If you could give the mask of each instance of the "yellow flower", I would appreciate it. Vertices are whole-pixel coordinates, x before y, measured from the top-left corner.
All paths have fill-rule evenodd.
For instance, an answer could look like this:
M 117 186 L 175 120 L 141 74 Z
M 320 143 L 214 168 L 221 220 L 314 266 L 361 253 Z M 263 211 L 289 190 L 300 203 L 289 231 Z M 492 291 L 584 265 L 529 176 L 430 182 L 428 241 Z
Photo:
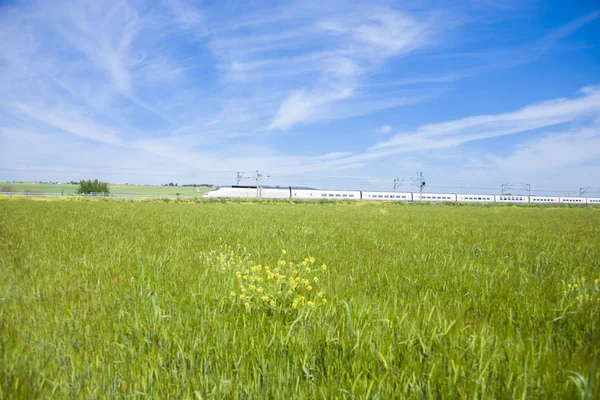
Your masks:
M 284 255 L 288 252 L 284 249 L 281 251 L 283 255 Z
M 595 279 L 594 282 L 595 285 L 597 285 L 599 281 L 598 279 Z
M 271 306 L 275 306 L 276 304 L 275 300 L 271 300 L 270 303 Z
M 582 283 L 585 283 L 585 279 L 586 281 L 585 277 L 582 277 L 581 280 Z
M 597 300 L 597 302 L 600 302 L 600 297 L 598 297 Z
M 233 291 L 231 291 L 231 296 L 234 296 L 235 298 L 236 294 L 234 291 Z
M 269 297 L 267 296 L 261 296 L 261 300 L 266 301 L 270 300 L 269 299 Z
M 578 288 L 578 284 L 574 284 L 574 288 Z
M 312 290 L 312 286 L 308 285 L 310 286 L 307 286 L 307 290 L 311 291 Z
M 563 295 L 564 293 L 566 296 L 567 292 L 568 291 L 563 291 Z
M 289 266 L 295 265 L 294 264 L 291 260 L 289 263 Z
M 307 273 L 310 273 L 311 272 L 311 268 L 309 267 L 307 267 L 306 270 Z
M 569 289 L 570 287 L 571 289 L 572 285 L 570 283 L 567 285 Z
M 314 302 L 310 301 L 306 303 L 308 304 L 306 305 L 310 306 L 314 306 Z
M 578 300 L 580 300 L 580 296 L 576 296 L 576 300 L 580 301 Z
M 312 265 L 315 261 L 315 258 L 314 257 L 310 257 L 309 260 Z
M 318 282 L 318 277 L 314 276 L 316 277 L 313 278 L 314 282 Z
M 293 293 L 293 291 L 292 290 L 288 290 L 287 294 L 290 295 L 294 294 Z
M 261 293 L 265 290 L 261 287 L 259 287 L 257 290 L 258 293 Z
M 322 303 L 327 303 L 327 299 L 323 298 L 322 301 Z
M 297 303 L 298 305 L 297 301 L 294 301 L 292 304 L 292 306 L 294 309 L 297 308 Z
M 247 302 L 243 304 L 245 305 L 244 306 L 247 308 L 249 308 L 250 304 Z
M 324 293 L 325 292 L 321 291 L 316 295 L 319 297 L 323 297 Z
M 241 272 L 237 271 L 239 272 L 236 272 L 236 275 L 239 279 L 241 276 Z
M 321 268 L 324 272 L 327 268 L 327 267 L 324 263 L 321 267 Z
M 245 297 L 245 296 L 243 293 L 239 295 L 240 300 L 241 299 L 244 299 Z

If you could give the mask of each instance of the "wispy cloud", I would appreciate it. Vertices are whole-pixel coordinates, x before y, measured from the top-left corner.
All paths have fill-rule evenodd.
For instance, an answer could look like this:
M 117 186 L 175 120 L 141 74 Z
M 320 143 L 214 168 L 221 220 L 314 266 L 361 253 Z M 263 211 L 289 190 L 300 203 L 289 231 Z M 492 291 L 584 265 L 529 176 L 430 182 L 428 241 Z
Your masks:
M 453 148 L 470 142 L 502 136 L 517 134 L 568 123 L 588 124 L 600 117 L 600 86 L 584 87 L 573 98 L 561 98 L 527 106 L 511 112 L 470 117 L 439 123 L 420 126 L 414 131 L 403 132 L 395 134 L 392 138 L 378 143 L 371 147 L 368 151 L 318 165 L 314 165 L 315 168 L 329 168 L 364 162 L 371 162 L 375 160 L 389 157 L 395 154 L 403 154 Z M 577 133 L 574 137 L 582 138 L 582 133 Z M 591 131 L 598 128 L 595 124 Z M 566 140 L 566 136 L 561 136 L 562 140 Z
M 568 122 L 572 122 L 578 119 L 597 115 L 600 111 L 600 87 L 587 87 L 580 90 L 578 97 L 552 100 L 533 105 L 508 113 L 470 117 L 442 123 L 425 125 L 412 132 L 405 132 L 399 133 L 389 140 L 375 145 L 371 150 L 377 150 L 401 147 L 405 148 L 426 147 L 435 141 L 442 141 L 450 145 L 457 145 L 469 141 L 506 135 L 552 126 Z
M 488 158 L 491 162 L 488 166 L 499 169 L 513 171 L 518 171 L 522 173 L 551 171 L 564 168 L 583 165 L 589 162 L 597 163 L 600 159 L 600 119 L 589 125 L 589 126 L 545 134 L 534 139 L 530 139 L 518 145 L 514 151 L 509 156 L 492 156 Z

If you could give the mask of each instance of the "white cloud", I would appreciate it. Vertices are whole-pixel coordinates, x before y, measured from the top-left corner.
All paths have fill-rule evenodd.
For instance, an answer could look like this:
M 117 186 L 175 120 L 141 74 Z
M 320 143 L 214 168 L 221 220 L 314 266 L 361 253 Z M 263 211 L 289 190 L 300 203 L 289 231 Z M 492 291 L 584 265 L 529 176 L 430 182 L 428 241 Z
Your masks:
M 527 141 L 517 146 L 513 153 L 505 157 L 490 156 L 493 168 L 511 171 L 517 171 L 525 173 L 534 172 L 546 172 L 581 165 L 590 162 L 598 164 L 600 160 L 600 120 L 591 126 L 576 130 L 547 134 L 535 139 Z
M 522 108 L 512 112 L 492 115 L 476 116 L 434 124 L 420 126 L 415 131 L 399 133 L 388 140 L 378 143 L 365 152 L 334 160 L 314 164 L 308 167 L 315 170 L 339 167 L 388 158 L 393 155 L 422 153 L 438 150 L 455 148 L 466 143 L 500 136 L 516 134 L 566 123 L 588 124 L 600 116 L 600 87 L 585 87 L 578 92 L 578 96 L 571 98 L 564 98 L 547 101 Z M 570 151 L 571 157 L 576 157 L 579 163 L 584 162 L 587 152 L 582 152 L 578 159 L 576 151 Z M 579 136 L 575 136 L 584 145 L 585 141 Z M 568 137 L 562 136 L 562 140 L 567 141 Z M 595 124 L 590 130 L 598 129 Z M 592 140 L 589 145 L 596 142 Z
M 271 129 L 278 128 L 287 129 L 294 125 L 305 121 L 312 117 L 316 114 L 323 111 L 322 108 L 334 100 L 345 99 L 352 95 L 352 88 L 346 88 L 334 93 L 308 93 L 302 90 L 294 93 L 283 102 L 277 112 L 274 120 L 270 126 Z
M 390 125 L 384 125 L 379 129 L 380 133 L 385 134 L 389 134 L 391 132 L 392 128 Z
M 389 140 L 379 143 L 372 147 L 372 150 L 396 149 L 407 148 L 413 149 L 421 147 L 425 149 L 431 146 L 438 147 L 439 144 L 444 143 L 448 146 L 455 146 L 469 141 L 506 135 L 543 128 L 574 121 L 578 119 L 597 115 L 600 111 L 600 87 L 586 87 L 579 91 L 579 97 L 552 100 L 533 105 L 511 112 L 492 115 L 486 115 L 471 117 L 435 124 L 423 125 L 414 131 L 398 133 Z

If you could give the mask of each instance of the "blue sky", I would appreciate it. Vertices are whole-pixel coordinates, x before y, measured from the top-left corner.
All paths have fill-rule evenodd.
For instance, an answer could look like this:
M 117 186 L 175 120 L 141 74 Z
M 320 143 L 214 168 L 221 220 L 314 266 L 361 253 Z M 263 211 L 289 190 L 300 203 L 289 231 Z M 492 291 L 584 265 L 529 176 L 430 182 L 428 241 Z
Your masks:
M 392 189 L 394 178 L 404 179 L 407 185 L 418 170 L 424 173 L 429 191 L 498 193 L 501 184 L 510 182 L 515 193 L 531 182 L 534 193 L 572 194 L 581 186 L 600 197 L 600 11 L 596 1 L 459 1 L 350 2 L 332 1 L 267 2 L 166 0 L 146 2 L 140 1 L 3 1 L 0 6 L 0 180 L 60 180 L 98 178 L 115 183 L 235 183 L 236 171 L 262 171 L 264 184 L 357 189 Z

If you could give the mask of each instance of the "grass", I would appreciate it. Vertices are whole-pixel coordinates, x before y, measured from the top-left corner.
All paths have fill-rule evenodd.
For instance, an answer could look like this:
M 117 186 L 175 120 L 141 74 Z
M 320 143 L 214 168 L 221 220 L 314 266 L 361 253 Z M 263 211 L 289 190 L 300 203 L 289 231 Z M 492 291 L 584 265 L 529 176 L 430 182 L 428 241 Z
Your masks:
M 156 186 L 119 185 L 111 184 L 110 189 L 112 193 L 120 194 L 139 195 L 157 195 L 174 196 L 178 194 L 189 196 L 201 196 L 212 189 L 205 187 L 198 188 L 199 192 L 193 187 Z M 26 183 L 20 183 L 0 182 L 0 187 L 5 186 L 11 186 L 15 192 L 22 192 L 27 190 L 44 193 L 58 193 L 71 194 L 75 193 L 78 185 L 68 184 L 48 184 Z
M 239 398 L 590 398 L 598 395 L 600 334 L 600 267 L 600 209 L 568 208 L 420 206 L 358 203 L 346 205 L 247 203 L 187 203 L 96 201 L 34 201 L 0 199 L 0 398 L 78 397 Z M 266 276 L 266 266 L 289 275 L 308 264 L 313 269 L 304 276 L 318 276 L 325 303 L 291 305 L 308 287 L 296 287 L 291 295 Z M 272 305 L 247 289 L 252 301 L 238 298 L 246 275 L 255 277 L 277 303 Z

